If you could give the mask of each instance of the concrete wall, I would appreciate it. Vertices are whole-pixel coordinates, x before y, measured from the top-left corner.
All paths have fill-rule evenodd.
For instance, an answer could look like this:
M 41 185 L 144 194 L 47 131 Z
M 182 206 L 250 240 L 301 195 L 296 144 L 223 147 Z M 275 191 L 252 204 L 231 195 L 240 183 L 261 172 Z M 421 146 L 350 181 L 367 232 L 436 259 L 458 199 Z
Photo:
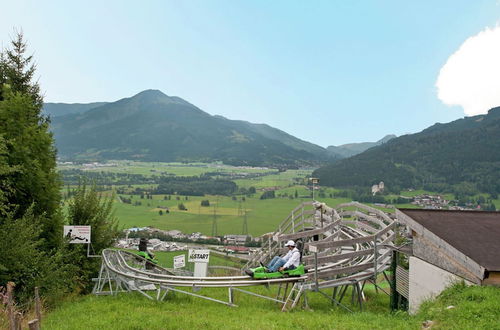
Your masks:
M 409 270 L 409 312 L 412 314 L 417 312 L 421 303 L 436 296 L 447 287 L 455 282 L 464 281 L 471 286 L 473 283 L 442 269 L 415 257 L 410 257 Z

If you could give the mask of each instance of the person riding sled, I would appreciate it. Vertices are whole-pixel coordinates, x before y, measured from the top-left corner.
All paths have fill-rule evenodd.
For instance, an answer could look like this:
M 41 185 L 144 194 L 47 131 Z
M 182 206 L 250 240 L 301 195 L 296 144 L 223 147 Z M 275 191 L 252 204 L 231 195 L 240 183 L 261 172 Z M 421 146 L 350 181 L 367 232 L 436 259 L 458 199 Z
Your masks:
M 146 259 L 147 261 L 145 265 L 146 269 L 152 269 L 154 268 L 154 264 L 158 264 L 158 260 L 156 259 L 154 254 L 149 251 L 148 252 L 147 246 L 148 240 L 145 238 L 141 238 L 138 247 L 139 251 L 137 254 L 142 257 Z
M 300 252 L 297 248 L 295 243 L 293 240 L 289 240 L 285 245 L 289 250 L 287 254 L 283 257 L 276 256 L 270 261 L 266 267 L 268 272 L 272 272 L 288 270 L 297 268 L 300 263 Z

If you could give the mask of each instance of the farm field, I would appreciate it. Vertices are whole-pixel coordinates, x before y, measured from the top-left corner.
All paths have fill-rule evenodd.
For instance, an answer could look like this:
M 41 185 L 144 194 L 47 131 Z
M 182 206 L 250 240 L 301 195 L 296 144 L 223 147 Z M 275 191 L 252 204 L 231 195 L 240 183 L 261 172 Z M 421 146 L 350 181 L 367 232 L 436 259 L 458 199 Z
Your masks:
M 123 228 L 151 226 L 165 230 L 177 229 L 185 233 L 198 232 L 208 235 L 212 235 L 212 224 L 214 216 L 214 208 L 217 218 L 218 235 L 231 234 L 242 234 L 245 209 L 247 214 L 248 234 L 255 236 L 274 231 L 279 223 L 297 206 L 304 201 L 308 201 L 311 199 L 300 199 L 278 198 L 261 200 L 257 197 L 246 197 L 244 203 L 240 200 L 233 201 L 231 197 L 223 196 L 209 196 L 197 197 L 189 196 L 187 202 L 182 196 L 180 200 L 164 200 L 163 195 L 153 195 L 151 199 L 141 199 L 137 196 L 133 196 L 133 201 L 140 200 L 142 205 L 136 206 L 115 201 L 116 214 Z M 323 201 L 330 205 L 348 202 L 350 199 L 340 199 L 325 198 Z M 202 200 L 210 200 L 210 207 L 204 207 L 200 205 Z M 159 207 L 170 209 L 168 214 L 162 211 L 164 215 L 159 215 Z M 187 211 L 178 210 L 178 203 L 182 203 L 186 206 Z
M 162 175 L 190 176 L 201 175 L 210 172 L 237 173 L 260 173 L 277 172 L 276 170 L 263 168 L 237 167 L 220 164 L 194 163 L 185 164 L 181 163 L 144 162 L 129 161 L 123 160 L 113 160 L 102 165 L 106 166 L 86 166 L 70 164 L 63 164 L 58 166 L 59 170 L 70 169 L 83 169 L 92 172 L 108 172 L 117 173 L 140 174 L 145 176 Z

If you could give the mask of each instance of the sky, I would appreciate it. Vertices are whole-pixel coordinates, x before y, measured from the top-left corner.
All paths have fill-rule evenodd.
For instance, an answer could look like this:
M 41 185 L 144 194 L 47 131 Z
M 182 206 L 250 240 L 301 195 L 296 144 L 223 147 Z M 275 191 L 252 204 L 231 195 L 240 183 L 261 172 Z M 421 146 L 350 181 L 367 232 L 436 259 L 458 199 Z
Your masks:
M 158 89 L 170 96 L 179 96 L 211 114 L 228 118 L 268 124 L 304 140 L 323 146 L 378 140 L 387 134 L 401 135 L 420 131 L 437 122 L 445 123 L 462 117 L 486 113 L 492 107 L 500 105 L 500 0 L 349 1 L 249 0 L 115 1 L 10 1 L 0 0 L 0 45 L 7 48 L 15 30 L 22 30 L 37 64 L 37 74 L 47 102 L 82 103 L 119 100 L 147 89 Z

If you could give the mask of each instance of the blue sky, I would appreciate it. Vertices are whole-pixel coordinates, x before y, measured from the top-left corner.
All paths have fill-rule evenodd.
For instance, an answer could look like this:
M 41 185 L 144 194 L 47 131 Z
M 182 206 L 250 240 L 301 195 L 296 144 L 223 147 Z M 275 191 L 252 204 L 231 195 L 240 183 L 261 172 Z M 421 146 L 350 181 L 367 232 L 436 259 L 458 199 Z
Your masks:
M 159 89 L 168 95 L 180 96 L 209 113 L 274 126 L 302 139 L 324 146 L 377 140 L 388 134 L 400 135 L 419 131 L 437 122 L 447 122 L 465 116 L 463 107 L 445 105 L 437 96 L 436 81 L 441 69 L 466 40 L 500 21 L 500 4 L 496 0 L 454 1 L 219 1 L 212 0 L 156 1 L 0 1 L 0 42 L 6 47 L 15 28 L 22 28 L 38 64 L 38 75 L 47 102 L 72 102 L 112 101 L 135 94 L 145 89 Z

